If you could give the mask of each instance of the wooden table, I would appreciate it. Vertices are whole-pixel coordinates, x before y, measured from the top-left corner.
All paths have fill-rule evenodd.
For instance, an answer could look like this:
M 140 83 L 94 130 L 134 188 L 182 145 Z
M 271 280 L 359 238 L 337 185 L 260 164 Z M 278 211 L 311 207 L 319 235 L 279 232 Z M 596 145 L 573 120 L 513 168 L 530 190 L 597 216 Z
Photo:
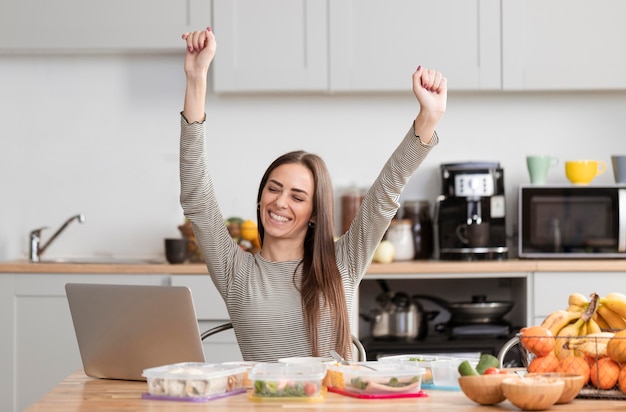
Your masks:
M 206 402 L 187 402 L 144 400 L 140 397 L 147 389 L 146 382 L 137 382 L 93 379 L 88 377 L 81 371 L 77 371 L 64 380 L 39 401 L 26 410 L 27 412 L 40 411 L 66 412 L 79 411 L 166 411 L 205 410 L 215 412 L 240 412 L 253 410 L 272 411 L 280 410 L 291 411 L 309 411 L 317 410 L 329 412 L 338 411 L 372 412 L 377 411 L 490 411 L 520 411 L 507 401 L 495 406 L 480 406 L 467 399 L 461 392 L 451 391 L 427 390 L 428 397 L 390 400 L 366 400 L 350 398 L 332 393 L 328 393 L 325 400 L 318 402 L 310 402 L 251 401 L 246 394 L 242 394 Z M 575 399 L 571 404 L 555 405 L 549 410 L 560 411 L 626 411 L 626 400 L 607 400 Z

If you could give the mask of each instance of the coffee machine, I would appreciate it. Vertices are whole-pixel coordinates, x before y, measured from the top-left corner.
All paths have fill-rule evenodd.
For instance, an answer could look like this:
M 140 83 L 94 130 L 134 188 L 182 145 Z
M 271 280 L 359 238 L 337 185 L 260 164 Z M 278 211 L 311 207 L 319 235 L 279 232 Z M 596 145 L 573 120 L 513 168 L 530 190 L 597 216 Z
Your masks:
M 508 258 L 508 249 L 506 239 L 504 181 L 503 171 L 498 162 L 464 162 L 443 164 L 440 165 L 442 185 L 442 194 L 438 196 L 435 203 L 434 220 L 436 245 L 435 256 L 442 260 L 500 260 Z

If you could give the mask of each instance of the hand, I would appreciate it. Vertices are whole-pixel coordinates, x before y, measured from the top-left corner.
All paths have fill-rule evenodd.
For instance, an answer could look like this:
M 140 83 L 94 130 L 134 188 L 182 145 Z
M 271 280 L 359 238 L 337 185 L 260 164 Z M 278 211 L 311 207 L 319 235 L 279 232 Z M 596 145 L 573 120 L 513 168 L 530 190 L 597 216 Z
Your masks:
M 430 69 L 426 69 L 419 66 L 413 76 L 413 91 L 420 105 L 420 109 L 433 113 L 445 114 L 447 97 L 447 79 L 439 72 Z
M 188 76 L 197 75 L 205 76 L 212 61 L 215 55 L 217 45 L 214 34 L 208 26 L 206 30 L 190 32 L 182 34 L 182 39 L 186 41 L 187 51 L 185 58 L 184 67 L 185 71 Z

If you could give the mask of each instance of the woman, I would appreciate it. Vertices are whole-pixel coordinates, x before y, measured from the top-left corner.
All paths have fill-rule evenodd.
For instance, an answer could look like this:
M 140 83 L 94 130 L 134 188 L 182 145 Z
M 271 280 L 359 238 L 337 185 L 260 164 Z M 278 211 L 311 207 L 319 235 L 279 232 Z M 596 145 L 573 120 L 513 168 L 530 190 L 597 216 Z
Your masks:
M 247 361 L 274 361 L 282 357 L 299 356 L 329 356 L 329 351 L 334 349 L 346 358 L 351 359 L 350 319 L 356 290 L 370 263 L 374 252 L 399 206 L 398 200 L 407 181 L 437 141 L 435 128 L 446 109 L 447 81 L 440 73 L 419 67 L 413 75 L 413 90 L 421 108 L 405 138 L 394 152 L 365 197 L 361 209 L 348 231 L 335 242 L 333 236 L 333 190 L 325 164 L 318 156 L 300 151 L 284 154 L 271 164 L 262 178 L 258 191 L 257 217 L 262 249 L 256 255 L 243 251 L 229 235 L 216 199 L 206 159 L 205 124 L 205 102 L 207 72 L 216 51 L 215 35 L 208 29 L 184 34 L 187 50 L 184 64 L 187 82 L 183 111 L 181 115 L 180 171 L 181 175 L 181 202 L 185 215 L 191 222 L 212 279 L 226 304 L 243 357 Z

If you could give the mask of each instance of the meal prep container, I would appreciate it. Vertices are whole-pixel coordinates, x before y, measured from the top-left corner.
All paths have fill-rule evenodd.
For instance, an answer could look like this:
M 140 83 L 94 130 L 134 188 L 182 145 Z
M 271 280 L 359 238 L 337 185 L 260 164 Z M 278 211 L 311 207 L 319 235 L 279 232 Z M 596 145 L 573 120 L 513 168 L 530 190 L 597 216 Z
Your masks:
M 260 400 L 275 399 L 286 400 L 284 399 L 307 401 L 323 399 L 322 382 L 326 374 L 326 365 L 322 363 L 264 363 L 255 365 L 250 372 L 250 377 L 252 384 L 251 398 Z
M 420 367 L 424 368 L 424 373 L 422 377 L 422 385 L 433 385 L 432 366 L 432 362 L 437 360 L 437 356 L 430 355 L 412 354 L 404 354 L 402 355 L 394 355 L 386 356 L 379 358 L 379 362 L 415 362 Z
M 385 394 L 416 393 L 421 390 L 422 378 L 425 372 L 424 368 L 419 366 L 417 362 L 396 362 L 388 361 L 386 362 L 376 361 L 369 362 L 355 363 L 349 366 L 339 365 L 328 366 L 330 376 L 330 386 L 346 392 L 362 394 Z M 364 364 L 372 367 L 376 370 L 369 369 L 362 366 Z
M 240 392 L 243 388 L 243 380 L 246 367 L 235 365 L 196 363 L 179 363 L 151 368 L 144 370 L 142 376 L 146 377 L 150 396 L 158 396 L 170 398 L 207 398 L 232 392 Z

